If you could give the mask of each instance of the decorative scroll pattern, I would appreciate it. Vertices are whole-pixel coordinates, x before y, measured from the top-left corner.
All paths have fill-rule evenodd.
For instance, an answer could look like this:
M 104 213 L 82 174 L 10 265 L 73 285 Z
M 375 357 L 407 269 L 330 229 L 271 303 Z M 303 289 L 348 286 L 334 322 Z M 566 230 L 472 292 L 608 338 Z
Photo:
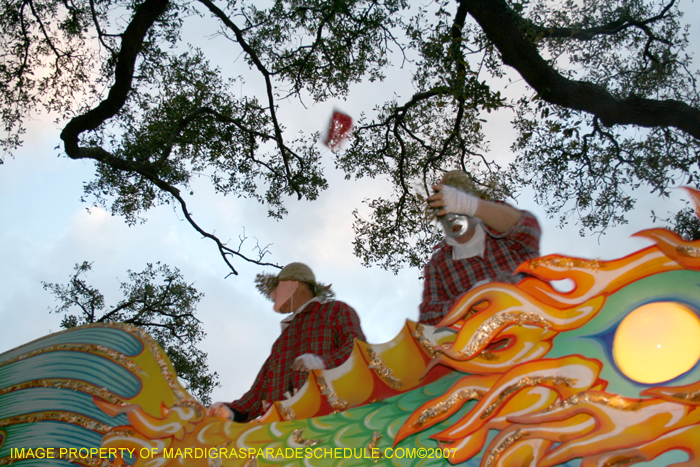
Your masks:
M 368 345 L 367 352 L 369 357 L 368 368 L 375 370 L 377 374 L 393 388 L 393 389 L 398 390 L 402 387 L 402 382 L 395 378 L 392 374 L 392 370 L 386 367 L 384 363 L 376 354 L 372 348 Z
M 528 433 L 524 433 L 523 431 L 518 429 L 503 440 L 496 448 L 491 450 L 487 458 L 486 457 L 485 467 L 491 467 L 496 464 L 504 452 L 511 446 L 518 441 L 528 436 Z
M 456 404 L 460 404 L 466 400 L 481 399 L 485 392 L 474 389 L 464 389 L 452 395 L 447 400 L 425 409 L 421 412 L 419 417 L 413 424 L 414 426 L 419 427 L 424 425 L 428 421 L 436 417 L 443 415 L 453 408 Z
M 318 376 L 317 379 L 321 393 L 325 396 L 329 403 L 334 409 L 338 411 L 342 411 L 346 409 L 348 405 L 348 403 L 337 396 L 328 385 L 325 380 L 322 376 Z
M 303 430 L 299 429 L 293 430 L 293 438 L 294 442 L 300 445 L 312 447 L 322 442 L 318 439 L 303 439 Z
M 315 382 L 259 420 L 245 425 L 212 416 L 180 387 L 166 355 L 149 336 L 131 326 L 118 326 L 144 344 L 144 351 L 153 357 L 145 363 L 141 354 L 127 358 L 114 350 L 94 344 L 57 344 L 8 359 L 2 367 L 50 351 L 86 352 L 114 362 L 145 383 L 144 391 L 157 386 L 157 391 L 125 400 L 105 389 L 79 381 L 48 378 L 0 386 L 0 397 L 29 388 L 69 389 L 93 396 L 90 408 L 118 418 L 114 428 L 83 414 L 73 415 L 61 410 L 9 415 L 0 422 L 0 446 L 12 446 L 5 434 L 18 426 L 49 421 L 84 427 L 103 435 L 101 446 L 143 447 L 158 453 L 150 459 L 137 456 L 128 462 L 134 467 L 252 467 L 272 460 L 258 450 L 292 447 L 349 448 L 362 454 L 385 445 L 394 448 L 449 447 L 450 458 L 420 464 L 431 467 L 449 463 L 488 467 L 503 465 L 556 466 L 576 464 L 621 467 L 651 461 L 673 449 L 688 453 L 687 465 L 698 465 L 700 428 L 700 365 L 669 382 L 640 388 L 621 377 L 598 341 L 591 345 L 586 339 L 604 334 L 627 313 L 625 292 L 635 297 L 630 303 L 654 300 L 654 287 L 660 287 L 657 295 L 669 301 L 672 286 L 682 290 L 682 302 L 700 311 L 700 243 L 683 241 L 670 232 L 654 229 L 641 235 L 656 244 L 627 257 L 611 261 L 553 257 L 533 260 L 520 269 L 534 274 L 520 284 L 491 283 L 465 293 L 443 322 L 457 332 L 453 341 L 436 348 L 426 336 L 431 331 L 422 325 L 409 326 L 385 352 L 359 343 L 343 368 L 313 372 Z M 164 456 L 165 449 L 196 448 L 251 450 L 259 457 L 174 459 Z M 577 287 L 566 293 L 554 290 L 549 281 L 571 278 Z M 380 462 L 398 466 L 417 466 L 415 459 L 383 458 Z M 302 467 L 305 459 L 283 459 L 273 452 L 274 463 Z M 334 463 L 350 467 L 368 465 L 366 457 Z M 95 459 L 81 459 L 76 462 L 97 467 L 108 465 Z M 508 346 L 493 345 L 508 338 Z

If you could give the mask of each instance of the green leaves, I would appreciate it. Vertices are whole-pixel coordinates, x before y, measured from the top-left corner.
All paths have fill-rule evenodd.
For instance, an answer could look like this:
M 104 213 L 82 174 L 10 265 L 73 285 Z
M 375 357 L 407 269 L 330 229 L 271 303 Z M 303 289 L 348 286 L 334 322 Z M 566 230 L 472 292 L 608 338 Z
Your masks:
M 127 323 L 144 328 L 167 352 L 179 377 L 186 381 L 190 392 L 206 406 L 210 403 L 210 393 L 218 384 L 218 374 L 208 372 L 206 354 L 195 347 L 205 336 L 200 322 L 196 317 L 196 306 L 203 296 L 194 286 L 185 282 L 179 270 L 160 263 L 148 264 L 142 272 L 127 271 L 128 280 L 119 285 L 124 298 L 113 306 L 106 307 L 104 297 L 98 290 L 87 283 L 85 277 L 92 270 L 92 263 L 84 262 L 75 266 L 75 272 L 66 285 L 42 282 L 43 287 L 54 295 L 59 304 L 51 312 L 66 314 L 60 325 L 66 329 L 85 324 L 113 322 Z
M 533 187 L 547 214 L 599 231 L 625 221 L 625 213 L 635 205 L 631 192 L 644 186 L 663 195 L 683 177 L 696 184 L 700 119 L 699 75 L 686 51 L 689 34 L 677 2 L 649 0 L 525 1 L 503 0 L 437 1 L 424 6 L 400 0 L 275 0 L 261 6 L 259 2 L 230 2 L 224 7 L 210 0 L 103 1 L 12 0 L 0 6 L 2 60 L 0 64 L 0 116 L 5 132 L 0 144 L 8 152 L 22 143 L 24 121 L 37 111 L 56 112 L 64 126 L 62 135 L 69 158 L 95 160 L 98 176 L 85 185 L 86 197 L 132 223 L 144 220 L 150 207 L 173 202 L 196 231 L 214 241 L 233 274 L 232 256 L 263 265 L 262 258 L 250 258 L 228 247 L 193 219 L 181 194 L 190 192 L 192 176 L 207 177 L 217 193 L 250 198 L 265 204 L 271 217 L 284 217 L 288 198 L 315 200 L 327 186 L 315 135 L 290 134 L 278 111 L 288 98 L 317 102 L 346 98 L 353 83 L 384 79 L 393 64 L 412 79 L 413 95 L 380 102 L 358 122 L 350 147 L 333 161 L 348 177 L 374 177 L 390 181 L 392 193 L 357 206 L 355 251 L 366 264 L 380 264 L 389 269 L 422 265 L 436 236 L 422 218 L 419 197 L 449 169 L 468 170 L 479 187 L 504 200 L 523 187 Z M 513 126 L 519 133 L 513 148 L 517 155 L 514 164 L 490 153 L 484 130 L 493 114 L 516 108 Z M 238 82 L 208 60 L 219 54 L 240 59 L 261 83 L 258 95 L 237 93 Z M 229 39 L 205 50 L 182 43 L 180 35 L 190 21 L 207 17 L 207 32 Z M 529 87 L 522 96 L 511 96 L 511 88 L 499 81 L 515 70 Z

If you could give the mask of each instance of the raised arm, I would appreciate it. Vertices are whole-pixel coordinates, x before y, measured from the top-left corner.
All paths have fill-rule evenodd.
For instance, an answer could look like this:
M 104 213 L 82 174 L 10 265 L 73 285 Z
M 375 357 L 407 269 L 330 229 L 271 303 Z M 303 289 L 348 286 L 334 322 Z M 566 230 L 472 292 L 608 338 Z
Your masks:
M 429 204 L 432 207 L 438 209 L 436 216 L 444 216 L 449 212 L 478 217 L 484 224 L 493 229 L 500 232 L 504 232 L 510 230 L 518 221 L 522 215 L 522 212 L 507 204 L 503 203 L 497 203 L 480 199 L 476 197 L 449 186 L 439 184 L 432 187 L 437 192 L 428 198 Z

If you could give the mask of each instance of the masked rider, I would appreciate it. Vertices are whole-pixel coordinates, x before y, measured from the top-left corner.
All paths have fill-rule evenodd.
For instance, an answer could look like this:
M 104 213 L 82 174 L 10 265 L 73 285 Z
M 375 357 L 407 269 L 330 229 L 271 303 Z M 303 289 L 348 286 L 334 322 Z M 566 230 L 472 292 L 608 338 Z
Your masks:
M 419 309 L 419 322 L 427 324 L 436 325 L 464 293 L 476 286 L 491 281 L 515 283 L 522 278 L 513 272 L 522 262 L 539 256 L 540 226 L 533 215 L 500 201 L 489 201 L 476 196 L 477 191 L 469 175 L 461 171 L 449 171 L 443 178 L 440 184 L 433 186 L 435 193 L 428 198 L 428 205 L 433 208 L 445 234 L 445 239 L 436 246 L 434 254 L 426 265 L 424 275 L 425 279 L 423 299 Z
M 333 293 L 329 285 L 318 283 L 311 269 L 303 263 L 290 263 L 282 269 L 278 275 L 259 274 L 256 279 L 258 289 L 275 303 L 274 310 L 279 313 L 289 314 L 281 321 L 281 333 L 273 345 L 269 356 L 256 378 L 252 388 L 239 399 L 230 403 L 218 402 L 210 407 L 209 415 L 232 419 L 238 422 L 246 422 L 264 414 L 270 405 L 294 394 L 305 382 L 310 371 L 334 368 L 343 363 L 352 353 L 354 339 L 365 340 L 357 313 L 344 302 L 332 300 Z

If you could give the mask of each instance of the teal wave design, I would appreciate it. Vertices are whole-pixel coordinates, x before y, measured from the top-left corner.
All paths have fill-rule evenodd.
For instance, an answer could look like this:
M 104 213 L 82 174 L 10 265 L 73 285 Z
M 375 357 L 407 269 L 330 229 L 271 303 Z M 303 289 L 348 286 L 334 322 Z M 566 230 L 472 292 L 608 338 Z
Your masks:
M 45 420 L 28 423 L 14 423 L 18 417 L 38 412 L 57 412 L 70 415 L 75 414 L 92 419 L 110 427 L 128 425 L 127 415 L 123 414 L 112 417 L 104 413 L 95 406 L 91 395 L 80 390 L 81 384 L 104 388 L 110 393 L 125 399 L 133 398 L 140 392 L 142 385 L 140 379 L 126 368 L 102 355 L 91 353 L 87 350 L 53 350 L 17 360 L 17 358 L 37 350 L 63 344 L 98 345 L 103 346 L 128 357 L 136 356 L 144 351 L 144 344 L 136 337 L 121 329 L 105 327 L 78 328 L 48 336 L 0 355 L 0 389 L 35 380 L 55 379 L 77 383 L 77 390 L 53 387 L 34 387 L 19 389 L 0 395 L 0 421 L 12 421 L 1 429 L 4 442 L 0 441 L 0 458 L 9 458 L 12 448 L 98 448 L 101 444 L 103 434 L 79 425 L 81 419 L 77 418 L 73 423 L 56 420 Z M 60 459 L 24 459 L 11 462 L 14 467 L 69 467 L 76 464 Z
M 92 395 L 68 389 L 48 388 L 28 388 L 0 396 L 0 419 L 7 419 L 35 412 L 59 410 L 80 414 L 110 426 L 127 425 L 128 421 L 126 414 L 120 414 L 115 417 L 111 417 L 100 410 L 93 404 Z
M 102 345 L 128 356 L 133 356 L 137 355 L 143 351 L 143 344 L 136 338 L 130 334 L 120 329 L 105 327 L 85 327 L 53 334 L 39 339 L 11 350 L 0 355 L 0 363 L 30 352 L 36 350 L 56 345 L 72 343 L 77 344 L 83 344 Z
M 98 387 L 102 387 L 123 398 L 131 398 L 137 395 L 141 388 L 140 380 L 123 367 L 105 358 L 87 353 L 71 351 L 56 351 L 44 354 L 40 354 L 0 367 L 0 388 L 34 380 L 52 378 L 83 381 Z
M 45 422 L 13 425 L 3 428 L 7 435 L 7 439 L 13 441 L 0 447 L 0 457 L 10 457 L 12 448 L 33 448 L 46 448 L 50 447 L 59 448 L 96 448 L 100 446 L 102 435 L 82 427 L 54 421 L 43 421 Z M 46 459 L 50 461 L 56 459 Z

